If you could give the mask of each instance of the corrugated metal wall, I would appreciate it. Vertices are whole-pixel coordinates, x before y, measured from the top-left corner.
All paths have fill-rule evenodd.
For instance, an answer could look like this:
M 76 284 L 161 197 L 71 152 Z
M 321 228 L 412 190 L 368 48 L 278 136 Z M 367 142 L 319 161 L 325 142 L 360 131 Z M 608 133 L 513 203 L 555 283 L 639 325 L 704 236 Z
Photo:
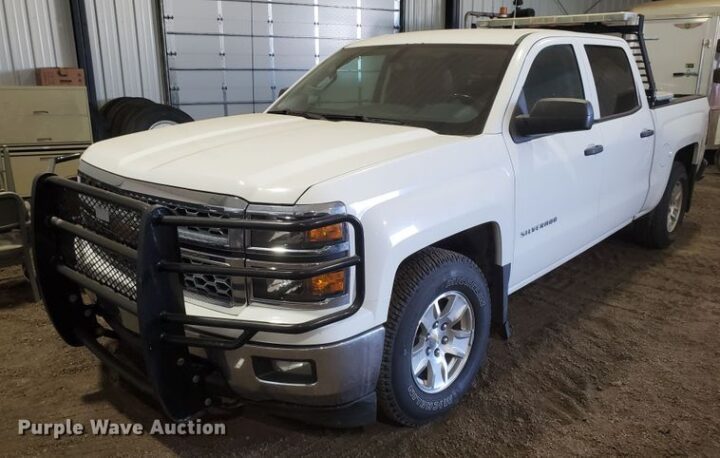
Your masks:
M 76 62 L 69 5 L 69 1 L 61 0 L 0 0 L 0 85 L 35 85 L 35 67 L 75 66 Z
M 162 62 L 159 25 L 159 12 L 155 1 L 147 0 L 85 0 L 88 18 L 88 22 L 98 101 L 100 106 L 107 100 L 123 96 L 143 97 L 162 103 L 165 98 L 165 80 Z
M 85 0 L 87 11 L 97 94 L 101 106 L 106 100 L 122 96 L 138 96 L 160 101 L 165 100 L 165 87 L 162 62 L 159 27 L 159 18 L 155 0 Z M 0 85 L 35 85 L 34 69 L 38 67 L 77 66 L 70 9 L 68 0 L 0 0 Z
M 445 10 L 446 0 L 405 0 L 405 4 L 403 12 L 403 21 L 404 31 L 415 31 L 424 30 L 443 29 L 445 25 Z

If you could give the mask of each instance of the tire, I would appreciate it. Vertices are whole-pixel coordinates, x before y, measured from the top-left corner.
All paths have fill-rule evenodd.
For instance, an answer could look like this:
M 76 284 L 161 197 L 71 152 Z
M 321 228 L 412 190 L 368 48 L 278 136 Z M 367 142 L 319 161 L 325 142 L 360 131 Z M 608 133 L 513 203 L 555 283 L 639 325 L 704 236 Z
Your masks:
M 652 248 L 666 248 L 672 244 L 676 237 L 677 233 L 683 222 L 687 204 L 689 188 L 688 176 L 684 165 L 679 162 L 673 162 L 671 173 L 664 193 L 658 205 L 654 210 L 637 221 L 634 228 L 635 237 L 638 242 Z M 669 212 L 677 212 L 671 225 Z M 680 189 L 679 208 L 677 201 L 677 189 Z
M 134 97 L 120 97 L 111 100 L 107 102 L 100 108 L 100 112 L 104 117 L 110 121 L 117 111 L 120 106 L 129 101 L 138 99 Z
M 108 127 L 108 132 L 110 136 L 115 136 L 119 135 L 118 119 L 141 107 L 154 104 L 151 100 L 137 97 L 119 97 L 108 102 L 101 108 L 100 112 L 105 119 Z
M 143 106 L 128 116 L 124 117 L 120 129 L 123 135 L 138 132 L 149 130 L 158 126 L 164 126 L 189 122 L 193 121 L 193 118 L 181 110 L 167 105 L 155 104 Z
M 386 328 L 384 352 L 377 389 L 380 412 L 392 421 L 407 426 L 417 426 L 441 417 L 454 407 L 471 387 L 473 380 L 486 358 L 490 332 L 491 311 L 489 291 L 486 280 L 477 265 L 468 258 L 456 253 L 436 248 L 428 248 L 412 256 L 399 269 L 393 291 Z M 443 328 L 445 314 L 452 304 L 462 304 L 463 299 L 467 304 L 462 320 Z M 444 359 L 448 365 L 446 383 L 438 392 L 432 384 L 436 380 L 429 372 Z M 440 305 L 440 318 L 423 319 L 433 330 L 427 333 L 421 320 L 437 298 Z M 462 363 L 451 352 L 438 354 L 433 349 L 461 348 L 466 343 L 468 350 Z M 413 371 L 414 354 L 420 363 L 425 355 L 428 363 L 424 370 Z M 474 325 L 471 332 L 468 325 L 471 321 Z M 442 340 L 443 335 L 452 339 L 447 341 Z M 417 369 L 424 364 L 416 364 Z

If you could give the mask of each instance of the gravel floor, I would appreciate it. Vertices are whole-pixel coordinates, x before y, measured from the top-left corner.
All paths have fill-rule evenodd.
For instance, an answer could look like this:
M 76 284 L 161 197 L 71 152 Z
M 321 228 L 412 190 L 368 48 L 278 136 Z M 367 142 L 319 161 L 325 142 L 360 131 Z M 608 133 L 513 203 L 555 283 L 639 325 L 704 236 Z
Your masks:
M 0 359 L 0 455 L 22 455 L 99 453 L 105 455 L 225 455 L 256 456 L 345 455 L 349 456 L 522 455 L 547 456 L 581 455 L 600 456 L 614 455 L 653 456 L 682 455 L 720 456 L 720 175 L 712 172 L 698 185 L 694 208 L 685 221 L 679 241 L 667 251 L 645 250 L 617 235 L 510 297 L 514 336 L 510 341 L 492 340 L 487 364 L 473 390 L 447 419 L 415 430 L 379 423 L 362 429 L 339 431 L 317 428 L 247 410 L 226 419 L 226 437 L 172 437 L 162 436 L 98 437 L 90 435 L 59 438 L 18 436 L 18 419 L 55 423 L 66 418 L 88 425 L 90 419 L 105 418 L 120 422 L 141 422 L 148 428 L 159 412 L 113 381 L 86 350 L 67 347 L 60 341 L 39 304 L 34 304 L 19 269 L 0 270 L 0 346 L 3 350 Z

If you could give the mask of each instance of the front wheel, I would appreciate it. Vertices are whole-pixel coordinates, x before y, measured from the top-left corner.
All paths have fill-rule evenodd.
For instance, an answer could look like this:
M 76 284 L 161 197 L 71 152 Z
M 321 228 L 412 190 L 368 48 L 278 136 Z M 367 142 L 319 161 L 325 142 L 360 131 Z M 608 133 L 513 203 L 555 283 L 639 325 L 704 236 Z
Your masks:
M 391 301 L 391 308 L 386 326 L 385 350 L 378 386 L 379 405 L 385 416 L 398 423 L 410 426 L 420 425 L 441 416 L 450 410 L 469 389 L 476 374 L 485 360 L 490 332 L 490 304 L 489 291 L 484 276 L 476 264 L 468 258 L 456 253 L 436 248 L 429 248 L 412 256 L 399 269 Z
M 678 162 L 674 162 L 666 188 L 662 197 L 656 208 L 635 223 L 635 236 L 639 242 L 654 248 L 666 248 L 675 240 L 677 232 L 683 222 L 686 209 L 686 205 L 689 189 L 688 176 L 684 165 Z

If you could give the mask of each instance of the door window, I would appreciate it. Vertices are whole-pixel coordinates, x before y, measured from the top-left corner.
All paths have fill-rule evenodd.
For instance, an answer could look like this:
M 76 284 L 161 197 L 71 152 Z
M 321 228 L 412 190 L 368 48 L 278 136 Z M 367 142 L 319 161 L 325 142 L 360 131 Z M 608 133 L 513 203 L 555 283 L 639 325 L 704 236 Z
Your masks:
M 528 114 L 538 100 L 546 98 L 568 98 L 585 99 L 581 75 L 572 45 L 556 45 L 544 49 L 536 57 L 531 67 L 516 106 L 515 115 Z
M 635 82 L 627 55 L 623 48 L 610 46 L 586 45 L 585 49 L 589 60 L 598 94 L 601 118 L 620 115 L 634 111 L 640 106 L 636 88 Z

